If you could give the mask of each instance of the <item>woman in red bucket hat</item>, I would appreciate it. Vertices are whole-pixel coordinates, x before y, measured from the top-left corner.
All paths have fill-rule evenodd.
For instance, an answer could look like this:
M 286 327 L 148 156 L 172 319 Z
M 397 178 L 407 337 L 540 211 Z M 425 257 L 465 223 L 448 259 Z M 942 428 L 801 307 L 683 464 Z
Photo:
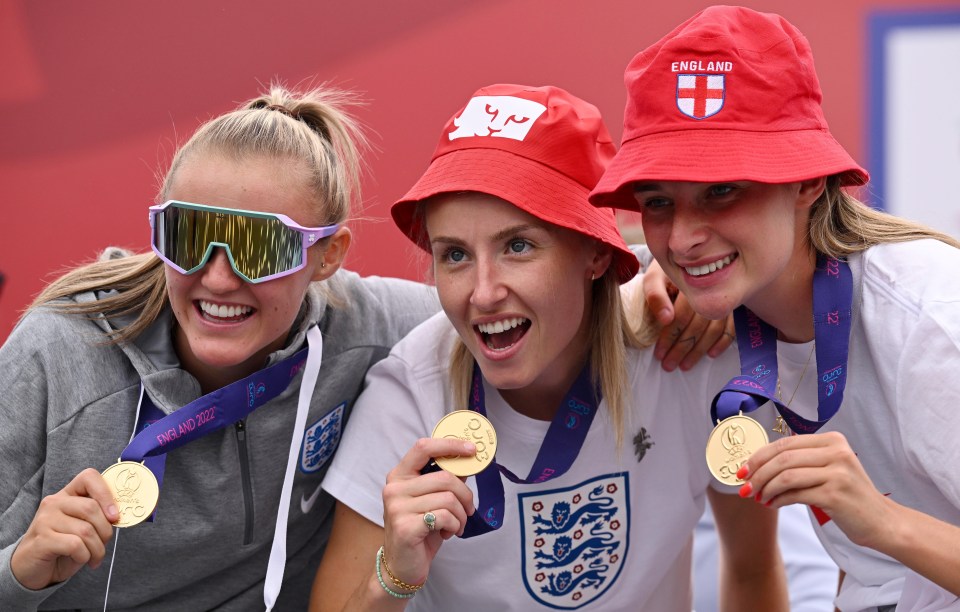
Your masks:
M 845 574 L 835 605 L 842 610 L 929 610 L 960 610 L 960 412 L 960 391 L 955 372 L 960 359 L 960 243 L 947 235 L 869 208 L 842 189 L 866 183 L 868 175 L 830 135 L 821 107 L 821 92 L 807 39 L 782 17 L 739 7 L 713 6 L 695 15 L 632 60 L 624 76 L 629 94 L 622 147 L 591 196 L 593 204 L 640 210 L 646 239 L 659 264 L 700 314 L 713 318 L 735 314 L 742 375 L 726 385 L 714 401 L 711 418 L 719 422 L 771 400 L 781 416 L 777 429 L 783 436 L 753 454 L 740 468 L 741 494 L 769 507 L 807 503 L 821 540 Z
M 691 536 L 709 493 L 731 562 L 725 585 L 729 609 L 787 610 L 785 578 L 776 543 L 776 519 L 768 509 L 737 497 L 735 488 L 715 491 L 702 452 L 711 427 L 701 415 L 711 390 L 737 371 L 735 355 L 705 361 L 686 372 L 665 372 L 629 326 L 621 304 L 620 285 L 635 275 L 639 262 L 620 237 L 612 210 L 591 207 L 587 196 L 616 150 L 596 107 L 558 88 L 495 85 L 479 90 L 447 123 L 427 171 L 391 211 L 401 231 L 433 257 L 433 272 L 444 311 L 414 330 L 371 373 L 323 486 L 338 500 L 334 530 L 314 584 L 313 609 L 351 609 L 496 610 L 570 609 L 687 611 L 691 610 Z

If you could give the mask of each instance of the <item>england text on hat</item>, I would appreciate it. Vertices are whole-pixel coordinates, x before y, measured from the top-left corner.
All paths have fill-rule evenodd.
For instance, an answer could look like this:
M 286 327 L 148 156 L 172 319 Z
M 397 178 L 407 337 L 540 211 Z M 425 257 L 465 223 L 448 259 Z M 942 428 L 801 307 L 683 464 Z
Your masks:
M 733 62 L 729 61 L 713 61 L 705 62 L 701 60 L 690 60 L 686 61 L 671 62 L 671 72 L 692 72 L 696 71 L 703 72 L 730 72 L 733 68 Z

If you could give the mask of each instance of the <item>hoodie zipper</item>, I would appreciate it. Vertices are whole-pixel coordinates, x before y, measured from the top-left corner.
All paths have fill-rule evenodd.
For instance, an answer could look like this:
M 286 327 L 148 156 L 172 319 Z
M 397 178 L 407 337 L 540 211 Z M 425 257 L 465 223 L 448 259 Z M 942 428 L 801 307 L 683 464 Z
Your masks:
M 235 427 L 238 445 L 238 449 L 244 509 L 244 530 L 243 545 L 248 545 L 252 542 L 252 538 L 254 525 L 254 516 L 252 488 L 244 420 L 240 420 L 235 423 Z

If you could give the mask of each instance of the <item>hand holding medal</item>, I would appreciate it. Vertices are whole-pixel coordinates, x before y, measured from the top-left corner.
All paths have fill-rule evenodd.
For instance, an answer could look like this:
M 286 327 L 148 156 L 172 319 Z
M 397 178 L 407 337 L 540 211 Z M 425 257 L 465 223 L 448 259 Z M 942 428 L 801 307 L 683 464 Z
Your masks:
M 448 415 L 438 423 L 431 438 L 423 438 L 417 441 L 400 462 L 387 476 L 387 485 L 383 491 L 385 520 L 386 527 L 391 516 L 401 516 L 412 512 L 418 516 L 409 534 L 411 540 L 423 539 L 432 533 L 442 534 L 444 539 L 461 532 L 467 516 L 474 511 L 473 493 L 465 483 L 466 477 L 483 469 L 492 462 L 496 441 L 494 430 L 485 417 L 469 411 L 459 411 Z
M 796 503 L 811 506 L 821 523 L 827 516 L 854 543 L 865 546 L 890 525 L 891 500 L 877 489 L 843 434 L 834 431 L 824 433 L 792 436 L 758 450 L 739 474 L 746 482 L 740 488 L 740 497 L 752 497 L 759 503 L 777 508 Z
M 59 491 L 44 498 L 23 537 L 11 556 L 11 571 L 18 582 L 26 588 L 38 590 L 69 579 L 85 565 L 96 569 L 104 559 L 107 544 L 113 535 L 113 522 L 120 518 L 112 493 L 98 470 L 90 468 L 83 471 Z
M 385 538 L 383 551 L 378 556 L 379 568 L 384 561 L 391 572 L 381 571 L 380 578 L 394 591 L 399 584 L 395 578 L 407 585 L 422 585 L 432 562 L 443 541 L 462 533 L 468 516 L 476 512 L 472 492 L 465 482 L 466 474 L 478 469 L 476 464 L 492 462 L 495 438 L 492 427 L 482 415 L 467 411 L 459 411 L 466 414 L 452 413 L 438 423 L 433 437 L 418 440 L 389 474 L 383 492 Z M 484 446 L 474 443 L 474 439 L 483 441 Z M 424 464 L 435 469 L 422 470 Z M 403 594 L 410 589 L 400 589 L 399 593 Z

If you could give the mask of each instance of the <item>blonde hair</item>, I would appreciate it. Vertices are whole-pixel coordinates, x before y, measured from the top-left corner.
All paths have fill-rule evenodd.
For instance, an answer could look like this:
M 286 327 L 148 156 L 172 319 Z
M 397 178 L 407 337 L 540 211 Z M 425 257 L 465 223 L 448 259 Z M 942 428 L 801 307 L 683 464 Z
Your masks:
M 816 251 L 834 257 L 841 258 L 879 244 L 924 239 L 935 239 L 960 249 L 960 241 L 926 226 L 871 208 L 842 189 L 840 175 L 827 177 L 826 188 L 811 209 L 809 228 L 810 241 Z
M 600 389 L 607 406 L 612 425 L 616 434 L 617 449 L 622 445 L 627 409 L 632 399 L 630 395 L 629 373 L 627 369 L 627 348 L 643 348 L 650 345 L 655 338 L 655 332 L 651 333 L 649 317 L 628 317 L 621 298 L 620 285 L 611 266 L 603 276 L 593 282 L 589 328 L 591 335 L 589 356 L 591 367 L 591 379 Z M 468 405 L 475 359 L 459 337 L 454 347 L 449 368 L 451 387 L 455 398 L 464 402 L 463 409 Z M 639 324 L 635 328 L 630 320 L 638 320 Z
M 359 197 L 362 149 L 366 147 L 366 140 L 357 121 L 345 109 L 358 101 L 347 92 L 321 87 L 298 93 L 273 84 L 268 92 L 243 104 L 237 109 L 206 121 L 175 153 L 158 195 L 159 203 L 167 200 L 180 168 L 192 159 L 207 155 L 221 155 L 240 162 L 262 156 L 294 162 L 309 172 L 307 183 L 322 224 L 342 223 L 348 218 L 352 202 Z M 168 302 L 163 262 L 152 253 L 94 262 L 71 270 L 54 281 L 39 294 L 26 311 L 43 306 L 65 313 L 92 316 L 116 316 L 137 312 L 137 318 L 128 325 L 109 334 L 110 341 L 120 343 L 134 339 L 155 320 Z M 82 292 L 116 290 L 115 294 L 93 302 L 78 303 L 59 300 Z

